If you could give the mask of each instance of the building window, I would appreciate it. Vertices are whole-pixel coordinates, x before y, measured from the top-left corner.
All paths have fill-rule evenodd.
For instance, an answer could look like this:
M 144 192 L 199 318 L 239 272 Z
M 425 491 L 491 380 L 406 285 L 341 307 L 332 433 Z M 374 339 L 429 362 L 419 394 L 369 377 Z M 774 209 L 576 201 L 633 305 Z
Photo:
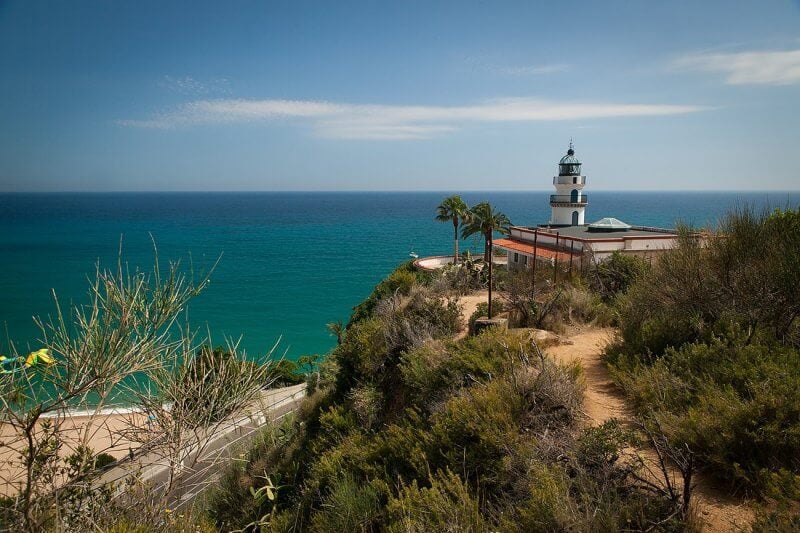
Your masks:
M 518 253 L 515 252 L 514 255 L 514 262 L 517 263 L 518 261 Z
M 578 177 L 577 179 L 577 177 L 573 177 L 573 184 L 577 184 Z
M 523 264 L 527 266 L 528 262 L 528 256 L 526 255 L 527 256 L 523 256 Z

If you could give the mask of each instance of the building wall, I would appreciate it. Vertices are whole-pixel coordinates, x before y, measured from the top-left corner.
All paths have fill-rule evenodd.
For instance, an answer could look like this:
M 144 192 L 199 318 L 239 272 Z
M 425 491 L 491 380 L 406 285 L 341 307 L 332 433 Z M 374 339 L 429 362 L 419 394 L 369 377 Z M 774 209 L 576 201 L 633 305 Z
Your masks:
M 577 225 L 584 225 L 584 217 L 585 207 L 552 207 L 551 219 L 551 223 L 555 225 L 572 225 L 572 213 L 578 211 L 578 216 Z
M 659 255 L 663 251 L 677 247 L 678 241 L 677 237 L 659 237 L 655 238 L 639 237 L 625 237 L 617 238 L 609 237 L 608 240 L 584 241 L 558 236 L 558 247 L 563 250 L 571 249 L 575 252 L 580 253 L 584 251 L 592 253 L 597 261 L 605 260 L 615 251 L 628 255 L 633 255 L 646 258 Z M 544 246 L 554 247 L 556 243 L 555 229 L 549 229 L 548 233 L 538 232 L 537 244 Z M 510 237 L 532 244 L 534 235 L 533 230 L 527 230 L 519 228 L 512 228 Z M 513 260 L 513 252 L 511 252 L 512 259 L 509 263 L 511 268 L 520 268 L 521 259 L 514 265 Z

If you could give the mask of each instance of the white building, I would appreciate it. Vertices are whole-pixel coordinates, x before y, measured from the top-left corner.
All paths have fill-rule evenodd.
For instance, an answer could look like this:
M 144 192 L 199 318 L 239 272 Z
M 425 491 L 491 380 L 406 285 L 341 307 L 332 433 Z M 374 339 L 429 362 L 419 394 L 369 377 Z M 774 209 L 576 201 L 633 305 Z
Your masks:
M 566 155 L 560 159 L 558 176 L 553 177 L 553 184 L 556 189 L 556 194 L 550 196 L 550 203 L 552 210 L 550 225 L 570 225 L 575 226 L 584 224 L 584 215 L 589 198 L 582 193 L 587 178 L 581 174 L 581 164 L 576 155 L 571 141 Z
M 591 224 L 585 224 L 585 213 L 588 203 L 588 196 L 583 193 L 587 178 L 581 174 L 581 164 L 576 155 L 571 142 L 567 154 L 559 161 L 559 174 L 552 179 L 557 193 L 549 197 L 552 213 L 550 223 L 536 226 L 512 226 L 509 238 L 494 240 L 494 246 L 508 252 L 508 268 L 524 268 L 533 264 L 533 259 L 583 264 L 586 260 L 595 261 L 602 260 L 617 252 L 650 258 L 662 251 L 676 247 L 678 238 L 676 230 L 630 225 L 615 218 L 603 218 Z

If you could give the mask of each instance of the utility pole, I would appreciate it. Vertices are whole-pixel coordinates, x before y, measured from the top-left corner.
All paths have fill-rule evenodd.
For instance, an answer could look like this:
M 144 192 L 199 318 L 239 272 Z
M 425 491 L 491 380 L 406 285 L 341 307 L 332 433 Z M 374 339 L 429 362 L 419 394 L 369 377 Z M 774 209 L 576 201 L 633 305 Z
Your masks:
M 491 320 L 492 318 L 492 299 L 493 265 L 493 236 L 491 232 L 489 235 L 489 247 L 488 254 L 489 262 L 489 266 L 488 293 L 488 319 Z

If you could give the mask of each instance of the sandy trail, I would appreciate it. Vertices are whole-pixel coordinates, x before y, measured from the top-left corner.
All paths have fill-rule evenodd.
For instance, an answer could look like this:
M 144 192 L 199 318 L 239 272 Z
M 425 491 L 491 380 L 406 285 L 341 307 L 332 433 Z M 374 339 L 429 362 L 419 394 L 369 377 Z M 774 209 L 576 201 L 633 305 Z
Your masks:
M 614 383 L 608 370 L 601 358 L 604 349 L 614 336 L 615 330 L 611 328 L 588 328 L 578 331 L 564 340 L 564 343 L 546 349 L 547 353 L 558 360 L 566 363 L 579 361 L 583 368 L 586 385 L 584 410 L 591 425 L 599 425 L 612 418 L 616 418 L 623 422 L 631 422 L 633 415 L 625 400 L 624 396 Z M 713 483 L 709 476 L 696 475 L 697 483 L 693 493 L 693 500 L 699 511 L 699 516 L 703 523 L 703 531 L 715 532 L 728 531 L 749 531 L 753 518 L 753 513 L 747 501 L 731 496 Z M 656 455 L 651 449 L 638 450 L 645 461 L 655 463 Z M 680 476 L 677 483 L 680 487 Z
M 488 293 L 487 289 L 482 291 L 478 291 L 469 295 L 459 297 L 458 303 L 462 308 L 461 315 L 463 323 L 463 328 L 455 337 L 456 340 L 466 337 L 468 333 L 468 320 L 477 309 L 478 305 L 481 303 L 488 302 Z

